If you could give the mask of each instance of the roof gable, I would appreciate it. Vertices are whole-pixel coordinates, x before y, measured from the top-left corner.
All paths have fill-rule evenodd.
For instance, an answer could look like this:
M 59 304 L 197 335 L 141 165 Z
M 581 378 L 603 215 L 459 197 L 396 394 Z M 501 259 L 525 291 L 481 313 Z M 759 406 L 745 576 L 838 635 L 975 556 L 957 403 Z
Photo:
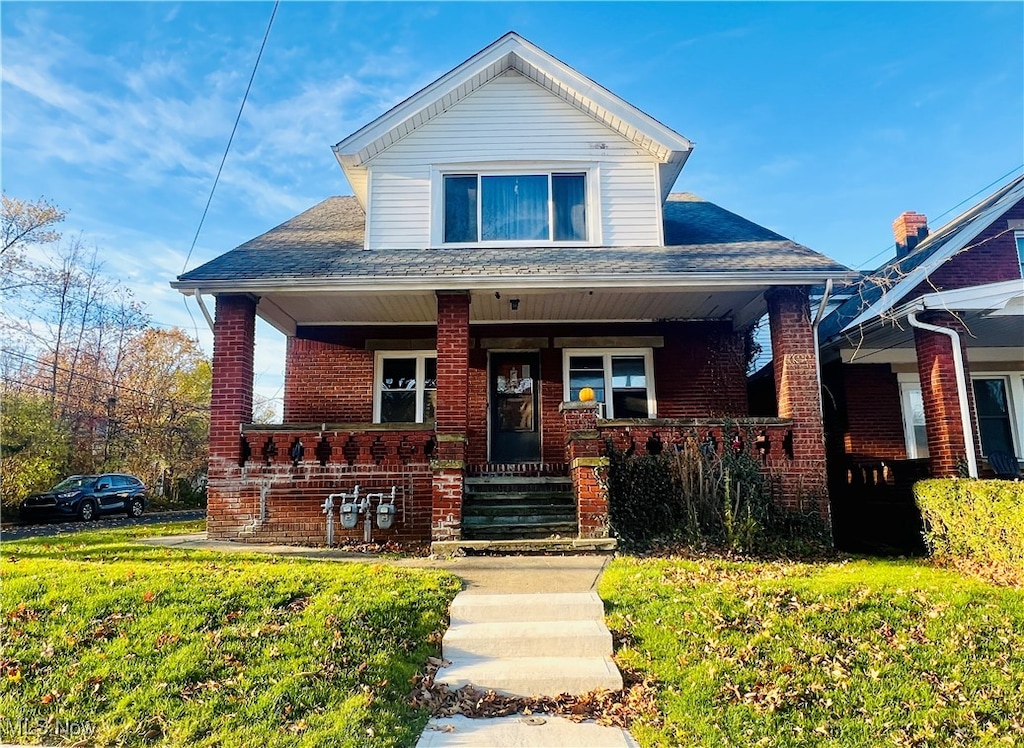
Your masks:
M 361 205 L 367 205 L 365 170 L 375 156 L 456 104 L 499 75 L 514 71 L 611 129 L 650 153 L 662 164 L 660 176 L 662 199 L 666 198 L 693 146 L 690 141 L 513 32 L 509 32 L 455 68 L 334 146 L 333 150 Z

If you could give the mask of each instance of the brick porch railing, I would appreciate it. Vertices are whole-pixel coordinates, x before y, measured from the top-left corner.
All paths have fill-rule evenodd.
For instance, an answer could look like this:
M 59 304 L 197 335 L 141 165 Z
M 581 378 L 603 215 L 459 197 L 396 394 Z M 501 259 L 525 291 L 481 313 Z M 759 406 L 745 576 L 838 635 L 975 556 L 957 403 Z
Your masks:
M 208 526 L 210 537 L 272 543 L 323 545 L 326 537 L 326 518 L 320 506 L 330 493 L 350 492 L 357 483 L 365 491 L 389 491 L 393 484 L 397 489 L 397 515 L 395 525 L 387 532 L 374 527 L 374 541 L 425 542 L 430 539 L 432 480 L 431 455 L 437 445 L 431 429 L 373 424 L 288 424 L 284 425 L 243 425 L 238 441 L 237 459 L 211 474 L 210 491 L 218 502 L 218 511 L 209 515 Z M 362 526 L 347 531 L 335 524 L 335 541 L 362 540 Z

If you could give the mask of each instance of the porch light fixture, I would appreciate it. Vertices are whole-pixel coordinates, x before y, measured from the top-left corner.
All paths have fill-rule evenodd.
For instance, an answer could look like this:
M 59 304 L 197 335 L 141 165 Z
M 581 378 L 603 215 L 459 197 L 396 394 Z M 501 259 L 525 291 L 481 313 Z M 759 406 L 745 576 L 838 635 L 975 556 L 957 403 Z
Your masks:
M 518 310 L 520 301 L 518 298 L 513 298 L 509 300 L 510 307 L 513 312 Z

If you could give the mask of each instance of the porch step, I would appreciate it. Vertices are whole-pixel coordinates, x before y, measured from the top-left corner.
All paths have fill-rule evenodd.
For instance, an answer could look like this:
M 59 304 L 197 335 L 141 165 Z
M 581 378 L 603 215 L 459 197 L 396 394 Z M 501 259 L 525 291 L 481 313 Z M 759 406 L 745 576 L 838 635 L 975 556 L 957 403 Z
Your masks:
M 532 477 L 516 476 L 480 476 L 466 479 L 462 523 L 463 537 L 468 540 L 511 540 L 523 538 L 539 539 L 560 536 L 575 536 L 578 532 L 575 503 L 570 479 L 559 476 Z

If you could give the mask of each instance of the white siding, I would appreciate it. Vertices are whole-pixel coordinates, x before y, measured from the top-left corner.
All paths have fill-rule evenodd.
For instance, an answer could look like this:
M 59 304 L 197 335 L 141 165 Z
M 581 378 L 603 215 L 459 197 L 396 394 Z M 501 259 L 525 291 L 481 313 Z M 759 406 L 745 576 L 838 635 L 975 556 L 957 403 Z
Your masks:
M 494 79 L 446 112 L 395 143 L 371 160 L 369 248 L 401 248 L 430 246 L 431 167 L 438 164 L 520 162 L 596 164 L 599 169 L 602 243 L 609 246 L 656 245 L 660 240 L 660 206 L 656 161 L 649 153 L 529 80 L 511 71 Z

